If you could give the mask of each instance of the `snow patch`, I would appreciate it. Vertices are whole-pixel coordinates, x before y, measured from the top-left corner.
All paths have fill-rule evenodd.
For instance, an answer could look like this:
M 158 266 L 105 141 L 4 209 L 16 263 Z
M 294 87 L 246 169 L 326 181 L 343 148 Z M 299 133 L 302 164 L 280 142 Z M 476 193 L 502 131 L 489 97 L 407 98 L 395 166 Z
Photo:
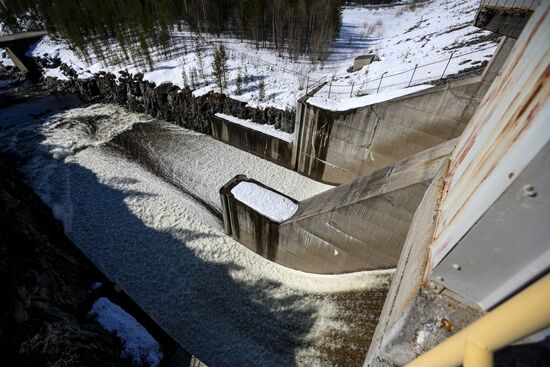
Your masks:
M 254 122 L 250 120 L 241 119 L 233 116 L 221 113 L 216 113 L 215 116 L 235 124 L 241 125 L 249 128 L 277 138 L 286 141 L 290 143 L 293 141 L 293 134 L 287 133 L 277 129 L 271 125 L 265 124 L 261 124 Z
M 137 320 L 126 312 L 120 307 L 114 304 L 105 297 L 101 297 L 92 305 L 92 312 L 97 315 L 96 319 L 103 328 L 107 331 L 115 334 L 121 339 L 123 346 L 123 357 L 129 357 L 138 365 L 146 365 L 155 367 L 159 365 L 163 357 L 159 344 Z
M 323 97 L 312 97 L 307 100 L 307 103 L 314 106 L 328 110 L 335 111 L 345 111 L 380 103 L 420 91 L 433 87 L 433 85 L 420 85 L 412 87 L 395 90 L 391 90 L 359 97 L 351 98 L 340 101 Z
M 278 223 L 285 221 L 293 215 L 298 210 L 298 205 L 289 199 L 275 192 L 253 183 L 247 182 L 241 182 L 231 190 L 231 192 L 237 200 L 247 205 L 263 215 Z

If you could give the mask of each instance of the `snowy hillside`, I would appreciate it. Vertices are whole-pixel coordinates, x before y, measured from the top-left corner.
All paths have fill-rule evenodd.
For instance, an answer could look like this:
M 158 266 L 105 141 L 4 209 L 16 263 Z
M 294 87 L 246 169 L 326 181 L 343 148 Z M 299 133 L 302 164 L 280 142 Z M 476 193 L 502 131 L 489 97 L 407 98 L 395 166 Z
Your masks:
M 44 56 L 57 57 L 74 68 L 82 78 L 90 77 L 94 73 L 103 70 L 114 72 L 126 69 L 132 73 L 145 72 L 145 79 L 158 83 L 171 82 L 179 86 L 184 87 L 183 69 L 190 84 L 194 84 L 195 94 L 199 95 L 218 89 L 211 73 L 213 48 L 221 41 L 226 45 L 229 55 L 228 85 L 224 92 L 234 98 L 247 102 L 252 106 L 266 107 L 271 106 L 283 109 L 293 109 L 297 99 L 305 93 L 308 84 L 310 89 L 320 81 L 333 81 L 332 86 L 327 85 L 316 96 L 328 99 L 330 90 L 330 99 L 343 99 L 351 96 L 374 93 L 378 88 L 380 76 L 385 75 L 380 89 L 395 89 L 405 87 L 410 81 L 414 65 L 419 64 L 412 85 L 439 79 L 451 54 L 455 54 L 444 75 L 449 75 L 489 59 L 496 46 L 496 38 L 488 32 L 478 29 L 472 25 L 480 0 L 432 0 L 415 5 L 403 4 L 391 6 L 369 6 L 365 5 L 345 6 L 343 12 L 343 23 L 340 34 L 333 44 L 331 54 L 324 64 L 311 64 L 306 57 L 296 61 L 277 56 L 276 52 L 268 49 L 257 50 L 251 43 L 229 38 L 197 37 L 189 32 L 172 32 L 172 47 L 165 52 L 157 52 L 153 54 L 155 65 L 151 71 L 130 61 L 116 66 L 107 66 L 97 60 L 86 61 L 61 41 L 46 37 L 29 52 L 34 56 Z M 380 58 L 367 68 L 354 73 L 346 72 L 356 56 L 373 52 Z M 105 53 L 113 55 L 112 63 L 119 63 L 117 45 L 108 45 Z M 62 78 L 66 78 L 57 67 L 47 70 L 46 75 Z M 265 84 L 265 98 L 260 100 L 258 88 L 261 79 Z M 243 82 L 240 95 L 237 92 L 236 81 L 240 73 Z M 195 72 L 196 76 L 195 84 L 189 81 Z

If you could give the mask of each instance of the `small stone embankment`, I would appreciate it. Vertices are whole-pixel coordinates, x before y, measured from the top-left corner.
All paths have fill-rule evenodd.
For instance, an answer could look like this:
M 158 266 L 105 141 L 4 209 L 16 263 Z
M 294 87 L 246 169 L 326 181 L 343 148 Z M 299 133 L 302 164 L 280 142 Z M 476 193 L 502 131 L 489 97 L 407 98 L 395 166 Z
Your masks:
M 76 248 L 64 234 L 62 226 L 52 215 L 50 210 L 21 178 L 5 157 L 0 157 L 0 289 L 2 301 L 0 305 L 0 353 L 4 361 L 11 361 L 9 365 L 28 366 L 136 366 L 131 359 L 122 357 L 122 345 L 118 337 L 105 331 L 89 313 L 92 303 L 100 296 L 106 296 L 128 309 L 143 323 L 143 318 L 133 308 L 132 303 L 112 294 L 114 288 L 108 286 L 109 282 Z M 174 346 L 157 334 L 158 339 L 168 350 Z M 92 290 L 90 285 L 98 281 L 104 283 L 102 287 Z
M 237 117 L 271 125 L 282 131 L 291 133 L 294 131 L 295 111 L 286 111 L 273 108 L 258 109 L 249 107 L 246 103 L 228 97 L 222 94 L 211 92 L 205 95 L 195 97 L 189 88 L 182 89 L 170 83 L 164 83 L 158 86 L 154 83 L 144 80 L 142 74 L 133 75 L 122 71 L 118 77 L 111 73 L 101 72 L 88 79 L 78 79 L 75 71 L 65 64 L 61 64 L 61 70 L 70 80 L 64 80 L 48 77 L 43 80 L 47 86 L 58 91 L 78 93 L 83 97 L 92 101 L 98 101 L 117 104 L 126 107 L 129 111 L 146 113 L 149 115 L 201 133 L 211 134 L 210 117 L 216 113 L 223 113 Z M 50 60 L 36 60 L 45 68 L 59 66 Z

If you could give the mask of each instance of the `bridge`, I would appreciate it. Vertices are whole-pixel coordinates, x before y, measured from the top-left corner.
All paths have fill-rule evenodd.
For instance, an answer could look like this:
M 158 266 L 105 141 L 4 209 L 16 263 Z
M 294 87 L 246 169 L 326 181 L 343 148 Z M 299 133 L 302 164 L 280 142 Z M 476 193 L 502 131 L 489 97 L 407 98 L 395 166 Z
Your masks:
M 27 73 L 27 76 L 31 79 L 39 77 L 38 66 L 33 59 L 25 55 L 30 46 L 48 33 L 45 31 L 33 31 L 31 32 L 24 32 L 0 36 L 0 47 L 5 49 L 11 59 L 18 68 L 20 70 Z

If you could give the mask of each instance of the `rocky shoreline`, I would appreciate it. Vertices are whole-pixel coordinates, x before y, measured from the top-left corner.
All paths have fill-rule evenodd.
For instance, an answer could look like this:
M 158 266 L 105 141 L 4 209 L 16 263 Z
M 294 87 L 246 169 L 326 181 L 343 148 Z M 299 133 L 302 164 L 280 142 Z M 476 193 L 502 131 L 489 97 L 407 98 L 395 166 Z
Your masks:
M 98 280 L 98 274 L 65 236 L 61 224 L 53 218 L 50 211 L 23 181 L 16 169 L 0 157 L 0 285 L 3 300 L 0 309 L 0 350 L 4 359 L 16 365 L 43 366 L 91 365 L 104 366 L 132 366 L 131 361 L 121 357 L 122 346 L 117 337 L 106 332 L 92 318 L 86 317 L 94 295 L 89 285 Z
M 94 302 L 100 297 L 106 297 L 121 306 L 135 317 L 159 342 L 163 348 L 167 363 L 178 349 L 175 342 L 123 292 L 103 275 L 77 248 L 65 235 L 62 224 L 54 218 L 51 211 L 24 181 L 12 162 L 16 158 L 2 154 L 0 158 L 0 289 L 2 296 L 0 307 L 0 352 L 5 360 L 17 366 L 113 366 L 128 367 L 137 365 L 132 359 L 124 356 L 121 340 L 115 335 L 104 330 L 90 311 Z
M 132 112 L 141 112 L 149 115 L 201 133 L 211 134 L 210 117 L 214 114 L 220 112 L 243 119 L 249 119 L 259 123 L 272 125 L 278 129 L 290 133 L 294 132 L 295 112 L 269 108 L 261 109 L 249 107 L 246 103 L 228 97 L 222 94 L 213 92 L 200 96 L 195 97 L 189 88 L 180 88 L 170 83 L 156 84 L 143 79 L 143 74 L 137 74 L 133 75 L 122 71 L 118 77 L 111 73 L 101 72 L 88 79 L 79 79 L 74 69 L 67 65 L 54 60 L 44 59 L 37 59 L 38 64 L 43 68 L 59 67 L 68 80 L 61 80 L 57 78 L 47 77 L 43 78 L 44 87 L 54 91 L 77 93 L 87 100 L 97 102 L 114 103 L 125 107 Z

